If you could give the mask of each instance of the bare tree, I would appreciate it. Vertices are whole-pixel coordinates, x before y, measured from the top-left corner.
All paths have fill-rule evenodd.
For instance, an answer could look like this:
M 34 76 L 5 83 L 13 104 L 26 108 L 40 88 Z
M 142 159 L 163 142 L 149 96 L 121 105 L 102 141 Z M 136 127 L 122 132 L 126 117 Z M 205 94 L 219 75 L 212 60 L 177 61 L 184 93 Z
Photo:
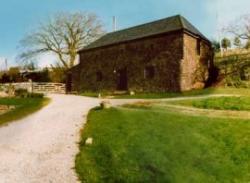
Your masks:
M 248 40 L 250 40 L 250 14 L 249 14 L 242 16 L 232 23 L 227 27 L 223 30 L 225 31 L 232 34 L 237 37 L 241 39 Z
M 224 50 L 229 50 L 227 49 L 231 47 L 231 43 L 230 39 L 226 38 L 223 38 L 221 42 L 221 45 Z
M 234 43 L 233 43 L 235 47 L 239 49 L 243 47 L 242 46 L 241 39 L 239 37 L 235 37 L 234 39 Z
M 60 13 L 50 18 L 48 22 L 41 24 L 36 31 L 26 36 L 21 42 L 21 46 L 23 49 L 22 53 L 18 56 L 20 60 L 25 62 L 31 60 L 40 55 L 46 53 L 53 53 L 57 55 L 61 65 L 66 69 L 68 69 L 74 66 L 76 61 L 77 55 L 77 51 L 98 38 L 104 33 L 102 24 L 98 18 L 95 14 L 87 13 Z

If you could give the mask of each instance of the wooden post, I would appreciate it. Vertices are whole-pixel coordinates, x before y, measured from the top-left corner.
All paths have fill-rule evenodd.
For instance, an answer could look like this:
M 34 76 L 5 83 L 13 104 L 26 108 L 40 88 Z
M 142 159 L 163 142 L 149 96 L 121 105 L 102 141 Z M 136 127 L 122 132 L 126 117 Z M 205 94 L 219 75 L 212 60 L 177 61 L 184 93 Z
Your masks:
M 33 93 L 33 83 L 31 79 L 29 79 L 28 84 L 28 92 Z

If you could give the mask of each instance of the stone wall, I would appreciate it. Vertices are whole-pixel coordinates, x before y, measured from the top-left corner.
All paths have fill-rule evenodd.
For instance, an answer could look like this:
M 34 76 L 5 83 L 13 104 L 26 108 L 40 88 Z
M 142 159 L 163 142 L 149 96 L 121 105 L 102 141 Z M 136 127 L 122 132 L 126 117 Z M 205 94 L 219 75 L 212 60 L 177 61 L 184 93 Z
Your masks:
M 197 69 L 197 65 L 201 62 L 207 64 L 208 55 L 210 55 L 209 45 L 201 40 L 201 53 L 198 57 L 196 50 L 196 38 L 183 33 L 183 31 L 178 31 L 178 32 L 162 35 L 156 37 L 146 38 L 121 44 L 85 51 L 80 53 L 80 64 L 71 70 L 72 82 L 72 90 L 80 92 L 85 91 L 113 91 L 117 90 L 117 71 L 120 69 L 127 68 L 128 84 L 128 90 L 149 92 L 182 91 L 192 89 L 196 83 L 194 73 Z M 145 68 L 152 65 L 155 69 L 155 74 L 153 78 L 145 78 Z M 101 80 L 97 79 L 97 73 L 102 74 Z
M 47 94 L 54 93 L 61 94 L 65 94 L 66 92 L 65 84 L 61 83 L 50 83 L 32 82 L 23 82 L 21 83 L 12 83 L 0 84 L 0 89 L 4 91 L 8 91 L 10 87 L 14 87 L 15 90 L 20 89 L 25 89 L 29 92 L 34 93 L 43 93 Z
M 123 68 L 127 68 L 128 82 L 128 89 L 138 91 L 180 91 L 180 85 L 179 81 L 180 71 L 180 62 L 183 56 L 183 37 L 181 31 L 174 34 L 162 35 L 157 37 L 140 40 L 118 45 L 108 47 L 91 51 L 82 52 L 80 55 L 80 64 L 77 70 L 76 68 L 72 71 L 73 81 L 73 90 L 81 91 L 92 90 L 96 91 L 105 90 L 113 91 L 117 89 L 117 75 L 116 71 Z M 151 66 L 155 67 L 155 76 L 151 79 L 146 79 L 144 71 L 146 66 Z M 96 72 L 101 72 L 103 76 L 102 81 L 97 81 L 96 76 Z M 77 74 L 78 71 L 80 75 Z
M 209 67 L 213 67 L 213 57 L 210 43 L 206 41 L 202 40 L 200 40 L 190 35 L 185 33 L 184 36 L 184 57 L 181 66 L 181 73 L 182 71 L 181 80 L 181 90 L 184 91 L 201 88 L 205 86 L 205 82 L 206 82 L 209 76 Z M 198 51 L 198 44 L 200 44 L 200 51 Z
M 1 91 L 5 91 L 6 92 L 12 88 L 14 89 L 12 90 L 24 89 L 28 91 L 28 92 L 32 92 L 32 82 L 22 82 L 20 83 L 8 83 L 0 84 L 0 89 Z

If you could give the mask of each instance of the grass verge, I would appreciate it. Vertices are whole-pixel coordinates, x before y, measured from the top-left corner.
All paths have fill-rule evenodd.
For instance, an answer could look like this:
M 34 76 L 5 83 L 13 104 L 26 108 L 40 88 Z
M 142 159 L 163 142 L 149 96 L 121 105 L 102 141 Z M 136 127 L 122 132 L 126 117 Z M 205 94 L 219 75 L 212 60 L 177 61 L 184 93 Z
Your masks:
M 20 119 L 25 117 L 28 115 L 37 111 L 49 103 L 50 100 L 47 98 L 0 98 L 0 105 L 6 105 L 15 106 L 15 109 L 1 115 L 0 116 L 0 125 L 4 124 L 5 123 Z
M 208 89 L 199 90 L 195 90 L 179 93 L 170 93 L 166 92 L 162 93 L 137 93 L 134 95 L 125 94 L 121 95 L 114 95 L 112 96 L 116 99 L 151 99 L 170 98 L 176 97 L 195 96 L 201 95 L 218 94 L 222 94 L 241 95 L 250 96 L 250 89 L 240 88 L 242 89 L 236 88 L 206 88 Z M 98 97 L 98 93 L 90 92 L 86 92 L 81 94 L 81 95 L 91 97 Z M 102 95 L 101 96 L 105 98 L 113 94 L 105 92 L 100 94 Z
M 92 110 L 88 116 L 88 121 L 82 134 L 82 140 L 80 144 L 80 152 L 76 158 L 76 170 L 82 182 L 168 182 L 175 183 L 190 182 L 194 183 L 203 182 L 209 183 L 224 182 L 249 182 L 250 180 L 250 120 L 212 118 L 201 116 L 191 116 L 175 112 L 171 112 L 164 108 L 160 109 L 152 107 L 148 108 L 138 106 L 130 108 L 113 108 L 105 110 Z M 85 140 L 89 137 L 93 137 L 93 144 L 89 146 L 85 145 Z
M 192 100 L 185 100 L 172 102 L 172 103 L 180 105 L 189 106 L 206 109 L 226 110 L 247 111 L 250 111 L 250 97 L 215 97 L 213 98 L 200 99 Z

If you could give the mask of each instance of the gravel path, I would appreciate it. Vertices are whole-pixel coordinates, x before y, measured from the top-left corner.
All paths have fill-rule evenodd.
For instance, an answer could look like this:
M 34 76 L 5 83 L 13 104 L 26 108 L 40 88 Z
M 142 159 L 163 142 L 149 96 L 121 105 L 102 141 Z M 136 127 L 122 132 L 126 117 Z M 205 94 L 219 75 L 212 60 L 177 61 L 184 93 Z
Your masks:
M 83 125 L 88 111 L 99 103 L 97 99 L 93 99 L 77 96 L 55 95 L 51 95 L 52 101 L 49 105 L 38 112 L 22 120 L 8 124 L 8 126 L 0 128 L 0 183 L 73 183 L 77 182 L 77 177 L 73 168 L 74 166 L 74 158 L 78 151 L 77 143 L 79 140 L 79 132 Z

